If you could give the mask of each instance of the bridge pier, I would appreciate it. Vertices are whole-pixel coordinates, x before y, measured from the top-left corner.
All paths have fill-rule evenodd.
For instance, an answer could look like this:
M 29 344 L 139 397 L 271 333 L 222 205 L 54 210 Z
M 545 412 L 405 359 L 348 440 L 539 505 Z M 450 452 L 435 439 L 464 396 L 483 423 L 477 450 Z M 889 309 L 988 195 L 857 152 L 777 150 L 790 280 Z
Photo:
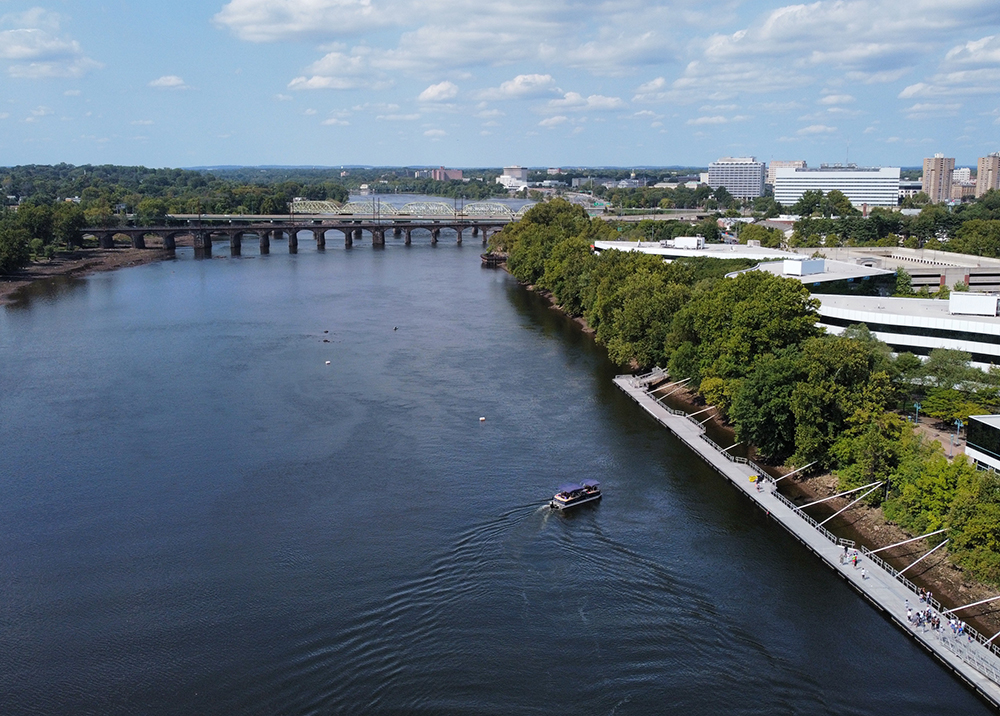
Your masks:
M 316 239 L 317 250 L 321 251 L 325 250 L 326 246 L 326 229 L 321 229 L 319 230 L 314 230 L 315 239 Z
M 144 249 L 146 248 L 144 235 L 140 234 L 134 234 L 131 238 L 132 243 L 132 247 L 136 249 Z
M 472 235 L 475 239 L 479 234 L 479 227 L 477 226 L 473 226 L 472 229 Z
M 399 238 L 402 234 L 402 230 L 400 227 L 396 226 L 393 229 L 393 234 L 394 238 Z
M 373 244 L 373 248 L 384 248 L 385 244 L 385 233 L 384 229 L 380 228 L 373 228 L 371 231 Z
M 194 233 L 194 240 L 195 256 L 199 258 L 210 258 L 212 253 L 212 240 L 210 232 L 204 231 Z
M 488 242 L 488 237 L 489 233 L 488 229 L 484 227 L 482 231 L 482 246 L 486 246 Z
M 236 232 L 230 236 L 230 252 L 231 256 L 241 256 L 242 238 L 242 232 Z
M 258 234 L 260 245 L 259 250 L 261 255 L 268 255 L 270 251 L 270 231 L 259 231 Z
M 288 232 L 288 246 L 290 254 L 298 254 L 298 230 L 293 227 Z
M 463 231 L 462 227 L 456 227 L 457 239 L 457 244 L 460 245 L 462 244 L 462 237 Z
M 411 233 L 412 229 L 406 227 L 405 232 L 404 244 L 408 246 L 411 245 Z
M 106 232 L 99 235 L 98 239 L 100 248 L 107 249 L 114 248 L 114 232 Z
M 362 239 L 362 228 L 355 228 L 353 232 L 353 240 L 360 242 Z
M 353 229 L 340 229 L 344 233 L 345 239 L 345 248 L 351 248 L 353 245 Z
M 440 234 L 440 228 L 435 228 L 431 230 L 431 234 L 432 244 L 437 244 Z
M 171 251 L 175 251 L 176 247 L 175 233 L 168 233 L 163 235 L 162 239 L 163 245 L 164 250 Z

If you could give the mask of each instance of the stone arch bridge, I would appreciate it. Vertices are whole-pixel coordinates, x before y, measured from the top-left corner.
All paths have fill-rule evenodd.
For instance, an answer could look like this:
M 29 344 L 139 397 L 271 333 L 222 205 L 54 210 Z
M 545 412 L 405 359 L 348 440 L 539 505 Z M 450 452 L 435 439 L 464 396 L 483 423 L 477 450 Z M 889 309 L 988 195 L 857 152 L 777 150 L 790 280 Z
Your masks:
M 176 215 L 168 217 L 171 225 L 83 228 L 80 234 L 95 236 L 102 248 L 113 248 L 115 236 L 128 236 L 134 248 L 145 249 L 147 237 L 156 236 L 162 241 L 164 249 L 175 250 L 177 236 L 193 235 L 196 254 L 211 255 L 213 241 L 228 241 L 232 255 L 240 255 L 244 237 L 258 237 L 261 254 L 270 253 L 270 240 L 287 238 L 289 253 L 297 253 L 299 233 L 309 232 L 314 236 L 318 249 L 325 249 L 329 231 L 343 233 L 345 246 L 349 247 L 362 240 L 366 233 L 370 236 L 373 247 L 384 247 L 387 234 L 403 240 L 409 246 L 414 231 L 423 230 L 429 231 L 432 243 L 437 243 L 444 228 L 456 231 L 457 243 L 462 244 L 464 234 L 481 237 L 484 246 L 490 235 L 502 229 L 514 217 L 473 217 L 429 218 L 407 217 L 364 218 L 328 217 L 316 218 L 299 216 L 239 217 L 212 215 Z

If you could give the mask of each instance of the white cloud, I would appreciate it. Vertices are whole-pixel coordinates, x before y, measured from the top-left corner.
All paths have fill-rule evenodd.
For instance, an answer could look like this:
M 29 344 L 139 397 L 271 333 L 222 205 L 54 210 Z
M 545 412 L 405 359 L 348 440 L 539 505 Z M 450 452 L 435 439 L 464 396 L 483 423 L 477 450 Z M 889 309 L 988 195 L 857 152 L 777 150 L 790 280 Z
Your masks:
M 427 87 L 418 97 L 418 100 L 422 102 L 442 102 L 456 97 L 458 93 L 458 87 L 453 83 L 449 81 L 444 81 Z
M 432 138 L 438 138 L 442 137 L 447 136 L 447 132 L 443 130 L 437 129 L 430 129 L 423 132 L 424 136 Z
M 598 95 L 592 95 L 585 97 L 575 92 L 568 92 L 560 99 L 550 100 L 547 104 L 548 109 L 554 111 L 610 110 L 622 108 L 625 104 L 621 98 Z
M 390 8 L 377 9 L 370 0 L 231 0 L 212 18 L 215 23 L 229 28 L 241 39 L 254 42 L 270 42 L 293 39 L 320 39 L 332 36 L 348 36 L 395 23 L 394 14 Z
M 144 126 L 153 125 L 154 121 L 146 119 L 148 120 L 135 120 L 129 124 L 139 126 Z
M 412 113 L 410 114 L 385 114 L 376 116 L 376 120 L 387 121 L 413 121 L 420 119 L 421 115 L 418 113 Z
M 837 105 L 851 103 L 856 101 L 855 97 L 847 94 L 831 94 L 823 97 L 818 100 L 819 104 L 830 105 Z
M 539 126 L 549 128 L 553 128 L 569 121 L 568 117 L 561 115 L 550 117 L 539 122 Z
M 499 87 L 489 88 L 479 93 L 480 98 L 490 100 L 519 99 L 544 96 L 553 91 L 555 82 L 552 76 L 548 74 L 523 74 L 501 83 Z
M 8 74 L 13 77 L 29 79 L 50 78 L 77 78 L 94 69 L 101 68 L 101 64 L 85 56 L 79 42 L 59 34 L 61 17 L 41 8 L 34 8 L 22 13 L 8 14 L 0 17 L 0 25 L 13 28 L 0 31 L 0 59 L 18 63 L 8 66 Z
M 691 125 L 701 125 L 724 124 L 728 121 L 726 117 L 718 115 L 713 116 L 704 116 L 687 120 L 686 124 Z
M 149 87 L 160 89 L 179 90 L 188 89 L 188 86 L 181 77 L 174 75 L 166 75 L 159 78 L 148 83 Z
M 820 124 L 815 124 L 802 128 L 797 131 L 797 134 L 801 136 L 808 136 L 828 134 L 836 132 L 838 128 Z
M 325 126 L 347 126 L 351 123 L 346 120 L 335 117 L 324 119 L 321 124 Z
M 77 89 L 78 90 L 67 90 L 63 92 L 63 96 L 72 97 L 81 96 L 82 91 Z

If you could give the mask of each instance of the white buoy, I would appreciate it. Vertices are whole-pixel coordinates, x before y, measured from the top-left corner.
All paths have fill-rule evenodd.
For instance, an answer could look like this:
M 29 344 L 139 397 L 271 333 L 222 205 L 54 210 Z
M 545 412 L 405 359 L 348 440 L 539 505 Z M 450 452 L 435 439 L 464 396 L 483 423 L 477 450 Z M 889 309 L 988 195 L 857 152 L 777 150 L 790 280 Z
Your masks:
M 481 422 L 483 422 L 487 419 L 484 417 L 480 417 L 479 420 Z
M 325 363 L 326 365 L 330 365 L 331 363 L 330 359 L 329 361 L 328 359 Z

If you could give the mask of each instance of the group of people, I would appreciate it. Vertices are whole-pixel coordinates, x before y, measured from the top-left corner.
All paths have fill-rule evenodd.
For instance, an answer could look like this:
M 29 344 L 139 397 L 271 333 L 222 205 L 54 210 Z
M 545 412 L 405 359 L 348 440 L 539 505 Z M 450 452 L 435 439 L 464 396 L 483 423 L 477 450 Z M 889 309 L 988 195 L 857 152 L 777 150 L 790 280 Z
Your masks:
M 857 549 L 849 550 L 848 546 L 844 544 L 844 549 L 843 553 L 840 557 L 840 561 L 841 565 L 850 564 L 857 570 L 859 562 L 859 557 Z M 863 565 L 861 568 L 861 576 L 863 580 L 867 579 L 867 573 Z
M 913 626 L 926 630 L 927 627 L 936 632 L 942 631 L 942 617 L 930 606 L 932 594 L 928 591 L 918 588 L 918 593 L 921 602 L 926 603 L 928 606 L 915 610 L 911 608 L 907 599 L 905 605 L 907 619 Z M 965 622 L 952 616 L 948 620 L 948 626 L 952 631 L 954 637 L 959 638 L 966 636 L 969 642 L 974 639 Z

